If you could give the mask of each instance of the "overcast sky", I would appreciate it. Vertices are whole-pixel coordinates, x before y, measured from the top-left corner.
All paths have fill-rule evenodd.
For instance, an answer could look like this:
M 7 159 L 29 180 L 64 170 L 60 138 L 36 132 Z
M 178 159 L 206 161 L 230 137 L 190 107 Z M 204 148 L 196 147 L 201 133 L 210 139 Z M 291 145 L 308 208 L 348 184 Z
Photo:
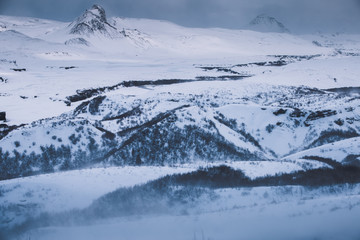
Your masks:
M 105 9 L 108 16 L 115 16 L 160 19 L 168 20 L 184 26 L 197 27 L 212 27 L 241 28 L 259 14 L 266 14 L 275 17 L 293 32 L 303 33 L 304 32 L 311 32 L 319 30 L 326 32 L 360 32 L 360 0 L 96 0 L 92 1 L 86 0 L 0 0 L 0 14 L 5 15 L 27 16 L 65 21 L 71 21 L 82 13 L 85 9 L 89 8 L 95 3 L 102 5 Z

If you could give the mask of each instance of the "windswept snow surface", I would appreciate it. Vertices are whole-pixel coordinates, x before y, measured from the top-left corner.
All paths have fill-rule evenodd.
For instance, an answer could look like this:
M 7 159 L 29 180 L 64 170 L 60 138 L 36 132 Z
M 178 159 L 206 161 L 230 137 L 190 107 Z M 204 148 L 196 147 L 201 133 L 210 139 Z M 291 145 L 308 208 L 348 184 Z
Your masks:
M 360 234 L 357 223 L 360 219 L 360 204 L 359 185 L 355 186 L 337 186 L 320 189 L 308 189 L 301 187 L 263 187 L 246 189 L 224 189 L 216 191 L 218 198 L 214 200 L 204 201 L 196 212 L 177 216 L 159 216 L 153 215 L 145 217 L 119 218 L 112 221 L 104 221 L 91 226 L 51 227 L 38 229 L 24 234 L 20 239 L 75 239 L 145 239 L 226 239 L 230 240 L 239 239 L 279 239 L 283 240 L 291 238 L 296 239 L 357 239 Z

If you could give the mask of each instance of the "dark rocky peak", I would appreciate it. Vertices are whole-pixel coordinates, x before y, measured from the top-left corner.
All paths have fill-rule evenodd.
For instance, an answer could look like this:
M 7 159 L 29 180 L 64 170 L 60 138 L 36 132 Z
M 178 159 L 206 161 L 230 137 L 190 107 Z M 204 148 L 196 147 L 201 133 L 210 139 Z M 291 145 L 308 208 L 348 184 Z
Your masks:
M 109 24 L 107 20 L 106 15 L 104 8 L 98 5 L 93 5 L 92 8 L 85 11 L 82 16 L 79 17 L 73 22 L 69 25 L 71 34 L 87 35 L 91 35 L 97 32 L 99 32 L 106 35 L 111 36 L 113 31 L 117 29 L 116 28 L 110 24 Z
M 95 5 L 97 4 L 93 5 L 91 9 L 86 11 L 85 14 L 92 14 L 97 18 L 99 18 L 99 21 L 103 22 L 107 22 L 106 15 L 104 8 L 99 5 Z
M 275 32 L 286 33 L 290 32 L 284 25 L 275 18 L 267 15 L 265 14 L 261 14 L 252 20 L 249 24 L 251 30 L 253 30 L 263 32 Z

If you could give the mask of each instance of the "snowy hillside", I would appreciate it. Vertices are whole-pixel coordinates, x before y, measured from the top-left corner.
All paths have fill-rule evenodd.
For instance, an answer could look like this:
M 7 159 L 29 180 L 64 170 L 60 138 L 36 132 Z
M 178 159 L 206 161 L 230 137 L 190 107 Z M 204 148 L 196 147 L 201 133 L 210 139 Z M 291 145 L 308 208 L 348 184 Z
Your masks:
M 307 212 L 319 205 L 331 217 L 347 213 L 346 207 L 352 205 L 351 218 L 358 220 L 359 203 L 360 129 L 360 35 L 337 34 L 329 35 L 292 35 L 283 24 L 262 14 L 251 22 L 252 30 L 206 29 L 186 28 L 166 21 L 109 17 L 101 6 L 95 5 L 69 23 L 21 17 L 0 16 L 0 217 L 0 230 L 10 234 L 23 228 L 24 238 L 53 239 L 53 230 L 66 237 L 68 229 L 60 224 L 66 211 L 76 219 L 69 220 L 77 224 L 85 216 L 91 216 L 86 224 L 93 224 L 103 232 L 103 221 L 120 218 L 126 227 L 139 222 L 152 226 L 148 219 L 157 216 L 162 221 L 177 221 L 175 216 L 182 215 L 199 216 L 208 232 L 210 221 L 204 220 L 208 215 L 212 218 L 223 212 L 223 218 L 236 219 L 236 214 L 259 212 L 265 207 L 264 220 L 269 219 L 274 210 L 270 206 L 275 202 L 278 209 L 304 203 L 299 209 L 278 215 L 280 222 L 286 223 L 286 215 L 302 215 L 294 221 L 305 221 Z M 134 198 L 145 204 L 144 211 L 122 212 Z M 145 216 L 144 221 L 129 222 L 127 217 Z M 71 230 L 81 235 L 87 230 L 76 227 Z M 335 192 L 327 190 L 331 184 L 339 184 Z M 151 201 L 161 205 L 147 205 L 147 193 Z M 258 205 L 251 205 L 254 198 L 260 198 Z M 229 231 L 229 239 L 234 239 L 236 232 Z M 221 181 L 218 186 L 213 182 L 218 176 Z M 220 237 L 211 231 L 209 238 Z M 121 197 L 121 201 L 114 201 L 113 196 Z M 109 212 L 103 216 L 95 211 Z M 316 186 L 311 191 L 304 186 Z M 332 208 L 341 210 L 333 214 Z M 322 218 L 316 212 L 314 218 Z M 193 221 L 183 220 L 189 225 Z M 330 199 L 330 203 L 320 205 Z

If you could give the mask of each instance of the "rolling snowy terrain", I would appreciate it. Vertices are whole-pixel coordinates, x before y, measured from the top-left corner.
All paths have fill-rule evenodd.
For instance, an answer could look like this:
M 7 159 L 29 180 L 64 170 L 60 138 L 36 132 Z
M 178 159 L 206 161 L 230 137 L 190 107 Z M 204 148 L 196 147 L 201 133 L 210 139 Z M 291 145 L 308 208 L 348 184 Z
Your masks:
M 0 16 L 0 239 L 100 239 L 154 239 L 261 239 L 270 235 L 277 239 L 288 239 L 292 231 L 295 239 L 358 239 L 360 235 L 355 223 L 360 219 L 360 50 L 360 35 L 340 34 L 295 35 L 274 18 L 261 14 L 250 23 L 250 30 L 206 29 L 185 28 L 169 22 L 145 19 L 109 18 L 102 7 L 95 5 L 70 23 L 22 17 Z M 250 231 L 251 225 L 263 226 L 264 232 Z

